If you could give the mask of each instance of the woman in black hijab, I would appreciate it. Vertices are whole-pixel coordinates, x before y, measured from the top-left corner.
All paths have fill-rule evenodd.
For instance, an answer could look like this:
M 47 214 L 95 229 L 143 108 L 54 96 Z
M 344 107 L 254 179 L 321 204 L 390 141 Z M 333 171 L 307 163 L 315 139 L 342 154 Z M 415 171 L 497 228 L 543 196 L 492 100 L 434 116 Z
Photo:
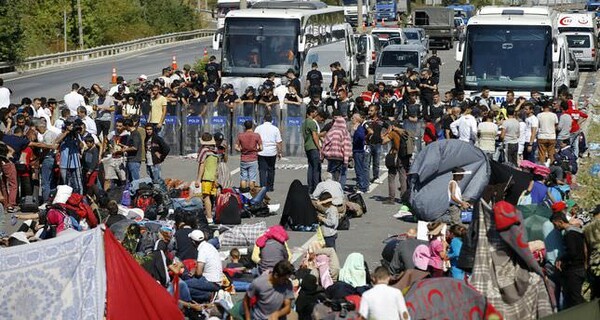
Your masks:
M 323 291 L 318 287 L 317 279 L 313 274 L 308 274 L 303 277 L 300 285 L 300 289 L 298 297 L 296 301 L 296 311 L 298 314 L 298 320 L 312 320 L 312 313 L 315 306 L 319 301 L 321 296 L 323 295 Z
M 317 214 L 312 204 L 308 190 L 309 189 L 298 180 L 294 180 L 290 186 L 287 195 L 280 224 L 288 229 L 291 229 L 297 231 L 315 231 L 313 230 L 304 230 L 303 227 L 311 227 L 317 223 Z

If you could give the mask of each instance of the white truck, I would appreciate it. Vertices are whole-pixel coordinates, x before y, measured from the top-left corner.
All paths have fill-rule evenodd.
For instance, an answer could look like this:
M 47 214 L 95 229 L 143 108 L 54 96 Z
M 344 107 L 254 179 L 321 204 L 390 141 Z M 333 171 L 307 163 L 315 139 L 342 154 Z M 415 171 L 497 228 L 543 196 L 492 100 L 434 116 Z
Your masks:
M 358 25 L 358 0 L 342 0 L 344 10 L 344 14 L 347 23 L 348 23 L 353 27 L 362 27 Z M 362 11 L 363 21 L 366 25 L 370 25 L 373 19 L 372 10 L 374 6 L 374 0 L 362 0 Z
M 556 12 L 547 7 L 483 7 L 475 16 L 470 19 L 456 49 L 456 55 L 466 95 L 477 95 L 484 86 L 489 88 L 498 102 L 503 101 L 507 90 L 513 90 L 516 96 L 529 97 L 534 90 L 551 97 L 561 85 L 569 85 L 568 69 L 569 59 L 566 38 L 558 33 Z
M 585 11 L 583 12 L 566 12 L 558 14 L 558 29 L 560 33 L 566 36 L 569 50 L 573 53 L 580 67 L 589 67 L 592 71 L 596 71 L 600 65 L 600 56 L 598 53 L 598 29 L 595 18 L 594 13 Z

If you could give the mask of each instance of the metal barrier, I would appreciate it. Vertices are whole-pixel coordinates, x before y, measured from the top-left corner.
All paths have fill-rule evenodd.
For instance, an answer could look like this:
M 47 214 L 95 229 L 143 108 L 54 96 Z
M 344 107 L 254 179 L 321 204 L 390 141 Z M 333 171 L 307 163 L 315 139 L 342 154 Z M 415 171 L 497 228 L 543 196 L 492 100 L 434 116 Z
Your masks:
M 215 31 L 214 29 L 201 29 L 197 30 L 173 33 L 145 38 L 119 43 L 92 48 L 38 56 L 27 58 L 17 66 L 15 66 L 17 70 L 22 71 L 32 70 L 82 61 L 86 61 L 103 57 L 116 55 L 129 52 L 136 51 L 160 45 L 181 41 L 205 37 L 212 37 Z M 8 64 L 0 62 L 0 67 L 6 67 Z M 3 70 L 9 68 L 1 68 Z
M 298 105 L 288 104 L 282 112 L 282 122 L 280 127 L 282 138 L 284 141 L 284 150 L 285 156 L 300 156 L 304 155 L 304 145 L 301 128 L 306 112 L 306 107 L 304 104 Z

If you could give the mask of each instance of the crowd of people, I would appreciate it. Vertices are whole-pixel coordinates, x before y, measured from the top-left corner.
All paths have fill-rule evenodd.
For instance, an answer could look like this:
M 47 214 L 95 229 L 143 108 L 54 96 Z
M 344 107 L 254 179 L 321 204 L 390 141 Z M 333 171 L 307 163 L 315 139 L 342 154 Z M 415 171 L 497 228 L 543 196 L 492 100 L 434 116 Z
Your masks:
M 479 96 L 467 98 L 459 85 L 443 94 L 438 89 L 441 61 L 434 53 L 423 70 L 409 69 L 390 84 L 369 84 L 364 92 L 353 92 L 339 63 L 331 63 L 332 83 L 326 84 L 315 63 L 305 79 L 298 79 L 293 69 L 287 72 L 281 85 L 271 73 L 259 88 L 248 87 L 239 97 L 232 85 L 221 82 L 220 64 L 211 56 L 202 77 L 186 64 L 182 70 L 162 69 L 162 75 L 153 81 L 141 74 L 136 84 L 128 84 L 121 76 L 110 89 L 94 83 L 88 90 L 75 82 L 62 100 L 64 107 L 59 108 L 57 98 L 23 98 L 20 104 L 10 104 L 10 93 L 0 78 L 0 125 L 1 199 L 13 225 L 17 223 L 15 214 L 31 203 L 38 205 L 52 200 L 58 185 L 69 185 L 74 193 L 86 195 L 89 202 L 100 201 L 113 189 L 128 188 L 140 179 L 142 162 L 153 184 L 167 191 L 160 169 L 171 149 L 162 137 L 168 114 L 206 117 L 210 102 L 226 106 L 225 115 L 240 107 L 244 115 L 255 117 L 242 123 L 243 128 L 229 147 L 222 132 L 202 132 L 197 157 L 198 165 L 193 196 L 201 199 L 204 216 L 172 214 L 173 225 L 160 227 L 159 236 L 149 247 L 144 247 L 143 225 L 129 225 L 121 242 L 131 254 L 137 256 L 160 251 L 170 276 L 152 274 L 166 289 L 177 295 L 180 307 L 188 317 L 199 317 L 220 290 L 232 288 L 224 283 L 231 281 L 240 290 L 245 285 L 246 295 L 230 312 L 246 319 L 281 319 L 295 309 L 300 319 L 313 319 L 322 306 L 352 311 L 344 301 L 351 301 L 363 319 L 409 319 L 409 313 L 397 278 L 409 270 L 420 270 L 420 277 L 451 277 L 463 281 L 470 275 L 456 264 L 469 226 L 463 223 L 461 214 L 472 209 L 477 199 L 463 199 L 460 182 L 467 171 L 457 166 L 448 185 L 448 213 L 444 220 L 427 224 L 427 240 L 419 239 L 414 228 L 394 241 L 392 251 L 398 250 L 400 266 L 386 263 L 370 272 L 362 253 L 350 253 L 341 269 L 337 254 L 337 230 L 351 206 L 347 196 L 368 193 L 370 185 L 384 183 L 379 167 L 382 159 L 387 170 L 388 194 L 384 205 L 409 206 L 409 173 L 413 160 L 424 147 L 439 140 L 456 139 L 477 146 L 491 160 L 532 173 L 534 178 L 519 203 L 546 206 L 553 212 L 548 222 L 554 227 L 544 231 L 552 243 L 539 260 L 557 286 L 556 294 L 561 309 L 583 303 L 582 286 L 586 279 L 590 284 L 593 297 L 600 297 L 600 206 L 585 214 L 569 196 L 570 186 L 576 184 L 578 161 L 587 150 L 582 125 L 588 117 L 565 88 L 559 89 L 557 97 L 546 97 L 533 90 L 530 98 L 518 97 L 509 90 L 503 100 L 490 96 L 489 88 L 483 87 Z M 304 149 L 308 164 L 306 185 L 317 215 L 319 240 L 311 245 L 298 268 L 293 267 L 287 242 L 290 236 L 282 226 L 273 226 L 258 238 L 251 253 L 242 256 L 237 248 L 230 250 L 229 263 L 224 266 L 218 253 L 219 243 L 198 223 L 203 220 L 213 226 L 217 196 L 231 185 L 227 158 L 234 150 L 240 153 L 240 194 L 250 193 L 258 187 L 265 188 L 260 197 L 275 190 L 275 162 L 295 146 L 282 138 L 281 110 L 294 117 L 305 117 L 298 127 L 296 148 Z M 7 238 L 8 245 L 30 242 L 41 227 L 28 224 L 16 236 Z M 107 218 L 102 220 L 107 227 L 127 218 L 119 214 L 116 201 L 106 202 Z M 56 234 L 75 228 L 69 221 L 58 218 Z M 348 171 L 353 168 L 357 184 L 348 185 Z M 323 161 L 328 162 L 325 175 L 321 170 Z

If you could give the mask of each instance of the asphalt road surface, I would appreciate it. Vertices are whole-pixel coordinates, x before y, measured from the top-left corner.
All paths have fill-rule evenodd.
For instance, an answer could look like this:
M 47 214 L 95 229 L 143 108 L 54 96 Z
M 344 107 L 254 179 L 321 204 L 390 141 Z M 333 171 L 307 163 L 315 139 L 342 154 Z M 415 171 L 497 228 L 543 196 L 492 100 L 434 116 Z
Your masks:
M 136 78 L 141 73 L 155 78 L 162 68 L 170 64 L 171 55 L 176 54 L 179 64 L 191 63 L 202 55 L 204 48 L 210 46 L 210 39 L 204 39 L 158 48 L 148 51 L 85 63 L 76 64 L 59 68 L 31 72 L 8 79 L 5 85 L 14 90 L 14 102 L 25 96 L 34 97 L 42 96 L 62 98 L 69 90 L 71 82 L 77 82 L 86 87 L 94 83 L 108 84 L 111 69 L 114 64 L 118 69 L 118 73 L 128 79 Z M 348 254 L 354 252 L 362 252 L 370 266 L 378 265 L 381 258 L 382 241 L 389 236 L 401 233 L 417 225 L 397 220 L 391 216 L 398 211 L 400 205 L 383 205 L 382 201 L 387 195 L 387 170 L 382 166 L 381 171 L 383 184 L 373 184 L 369 187 L 370 192 L 364 195 L 368 211 L 363 217 L 351 220 L 350 230 L 338 232 L 337 246 L 342 264 Z M 301 156 L 278 160 L 275 181 L 275 191 L 269 194 L 272 203 L 281 205 L 278 215 L 266 218 L 267 224 L 272 225 L 279 222 L 289 185 L 296 179 L 306 183 L 306 159 Z M 195 161 L 175 156 L 169 158 L 162 166 L 163 178 L 176 178 L 188 181 L 196 176 L 197 165 Z M 453 74 L 458 64 L 454 60 L 454 51 L 441 51 L 437 53 L 442 58 L 440 92 L 453 88 Z M 596 92 L 597 73 L 582 72 L 580 86 L 574 90 L 575 97 L 592 97 Z M 302 232 L 291 232 L 290 246 L 296 258 L 314 234 Z M 229 159 L 229 168 L 232 174 L 234 184 L 239 184 L 239 156 L 235 155 Z M 363 79 L 359 85 L 353 89 L 355 94 L 362 92 L 366 83 L 373 79 Z M 349 169 L 348 184 L 354 184 L 354 171 Z M 260 219 L 245 219 L 243 223 L 256 222 Z M 209 54 L 213 53 L 209 47 Z

